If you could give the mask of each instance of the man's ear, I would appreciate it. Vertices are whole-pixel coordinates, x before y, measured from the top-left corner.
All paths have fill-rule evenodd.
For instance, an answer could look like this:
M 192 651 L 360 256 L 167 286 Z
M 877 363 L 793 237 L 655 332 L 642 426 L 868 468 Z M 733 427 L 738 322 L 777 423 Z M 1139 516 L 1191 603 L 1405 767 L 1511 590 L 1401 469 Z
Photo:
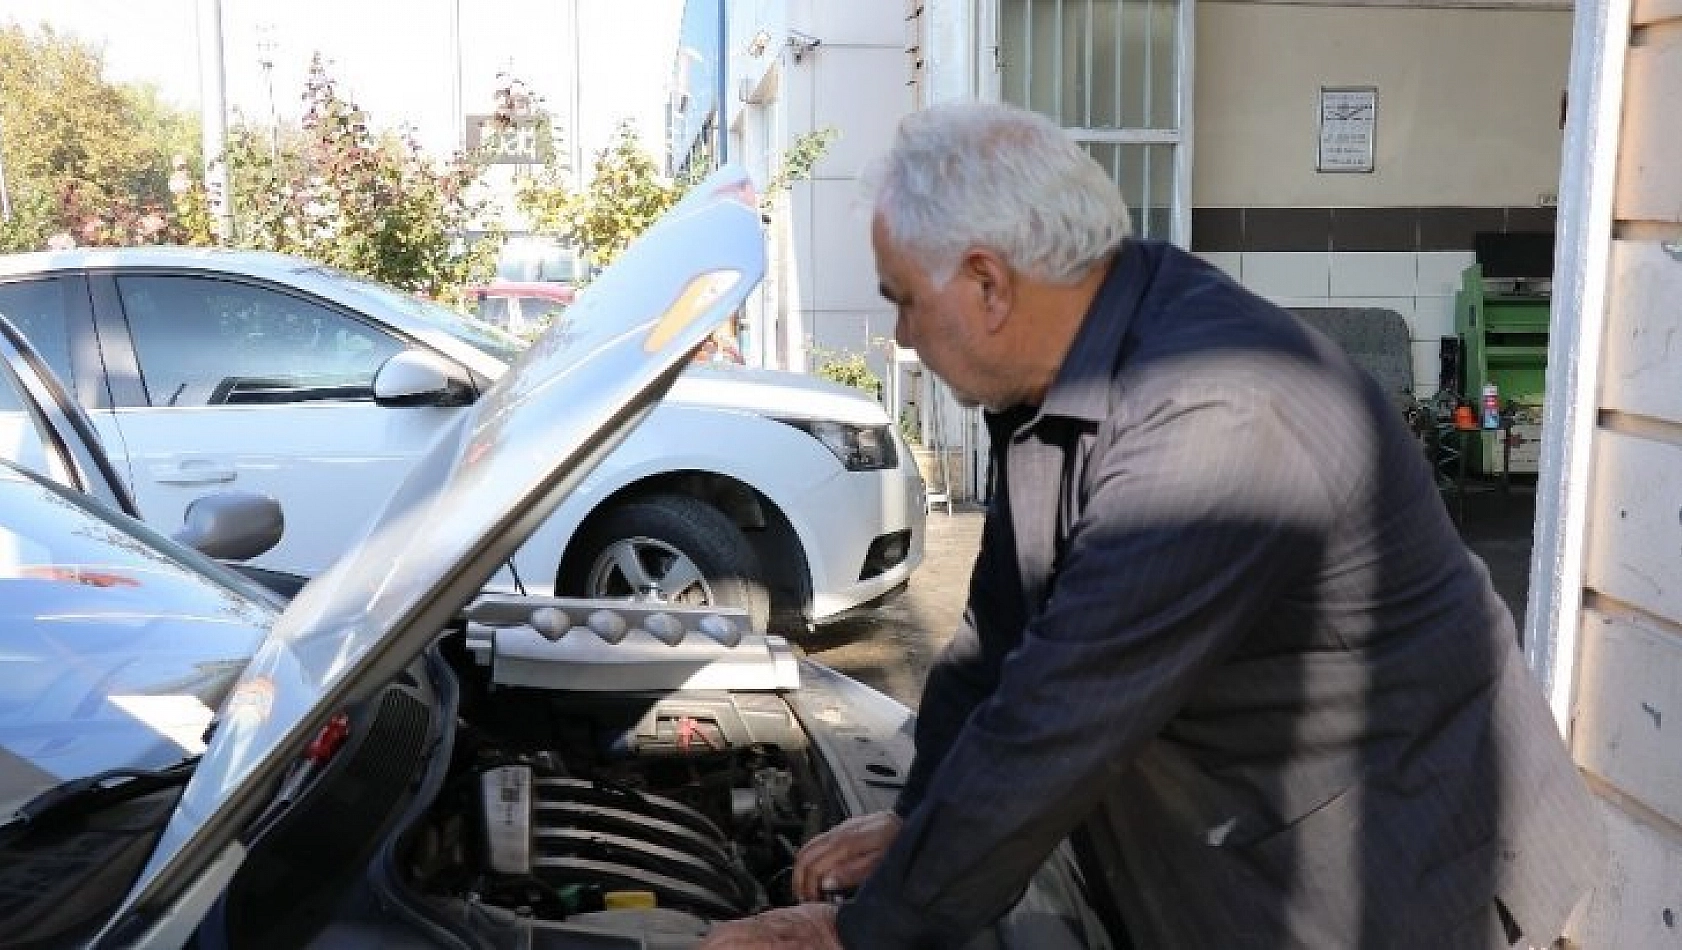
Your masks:
M 1015 289 L 1013 272 L 994 251 L 974 247 L 966 252 L 960 264 L 960 272 L 971 284 L 979 295 L 985 318 L 984 328 L 989 332 L 996 332 L 1002 328 L 1013 308 Z

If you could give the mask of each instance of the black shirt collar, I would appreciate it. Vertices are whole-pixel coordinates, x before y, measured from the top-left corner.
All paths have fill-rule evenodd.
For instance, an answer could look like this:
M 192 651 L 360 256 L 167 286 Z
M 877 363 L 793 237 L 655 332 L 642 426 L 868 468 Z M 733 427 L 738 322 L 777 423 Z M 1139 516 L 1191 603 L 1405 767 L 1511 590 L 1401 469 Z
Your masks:
M 1109 413 L 1112 396 L 1111 386 L 1122 343 L 1134 316 L 1146 279 L 1146 259 L 1140 242 L 1128 239 L 1111 260 L 1107 274 L 1092 302 L 1061 366 L 1039 409 L 1038 416 L 1056 416 L 1098 423 Z

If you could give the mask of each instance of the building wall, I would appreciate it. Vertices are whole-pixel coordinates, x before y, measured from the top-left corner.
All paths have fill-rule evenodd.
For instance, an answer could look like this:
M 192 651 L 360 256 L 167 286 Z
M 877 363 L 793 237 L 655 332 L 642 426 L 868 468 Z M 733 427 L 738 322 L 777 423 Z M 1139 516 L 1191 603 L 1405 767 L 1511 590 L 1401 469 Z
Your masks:
M 1435 392 L 1440 336 L 1454 332 L 1454 290 L 1473 259 L 1473 234 L 1488 231 L 1552 231 L 1572 19 L 1569 11 L 1371 7 L 1202 2 L 1197 7 L 1192 248 L 1258 292 L 1286 306 L 1373 306 L 1396 310 L 1408 321 L 1413 342 L 1416 393 Z M 1372 173 L 1316 173 L 1318 91 L 1321 86 L 1376 86 L 1378 107 Z
M 822 40 L 822 45 L 805 56 L 800 67 L 786 67 L 788 138 L 828 126 L 838 133 L 825 157 L 816 164 L 811 181 L 794 185 L 792 206 L 800 290 L 799 304 L 811 344 L 824 349 L 865 352 L 879 372 L 886 373 L 889 349 L 883 341 L 892 334 L 892 313 L 879 295 L 869 240 L 869 212 L 859 180 L 869 162 L 888 148 L 899 119 L 915 106 L 906 46 L 905 0 L 852 0 L 846 4 L 813 0 L 790 5 L 790 27 Z
M 878 296 L 868 237 L 868 213 L 860 199 L 859 174 L 870 159 L 886 149 L 899 118 L 914 105 L 907 55 L 904 0 L 744 0 L 728 3 L 724 116 L 729 130 L 729 161 L 743 165 L 761 190 L 768 187 L 788 148 L 798 137 L 828 127 L 838 133 L 808 181 L 798 182 L 776 202 L 767 222 L 771 262 L 769 277 L 748 303 L 745 348 L 751 362 L 788 369 L 809 369 L 812 347 L 865 353 L 885 373 L 889 350 L 880 340 L 891 332 L 891 315 Z M 683 42 L 697 53 L 679 51 L 673 74 L 717 77 L 710 64 L 719 60 L 715 0 L 687 0 Z M 695 108 L 711 109 L 712 98 L 700 89 L 691 90 L 691 113 L 675 124 L 671 153 L 674 170 L 690 153 L 701 124 Z
M 1675 118 L 1682 89 L 1682 1 L 1638 0 L 1631 8 L 1584 9 L 1581 85 L 1572 92 L 1585 103 L 1568 168 L 1567 232 L 1572 246 L 1557 326 L 1574 359 L 1550 375 L 1548 467 L 1539 486 L 1537 550 L 1527 642 L 1549 676 L 1556 713 L 1567 726 L 1570 748 L 1601 802 L 1611 845 L 1611 863 L 1567 935 L 1587 949 L 1677 946 L 1682 914 L 1682 734 L 1675 720 L 1682 696 L 1682 525 L 1676 514 L 1682 479 L 1682 349 L 1671 346 L 1682 326 L 1682 176 L 1676 173 L 1682 130 Z

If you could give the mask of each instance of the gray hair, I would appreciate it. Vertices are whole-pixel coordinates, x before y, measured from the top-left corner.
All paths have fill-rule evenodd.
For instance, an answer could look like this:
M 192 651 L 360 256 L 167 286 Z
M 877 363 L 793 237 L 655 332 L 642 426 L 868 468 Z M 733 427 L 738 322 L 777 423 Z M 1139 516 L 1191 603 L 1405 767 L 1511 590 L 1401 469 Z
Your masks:
M 957 102 L 938 105 L 908 115 L 901 121 L 893 148 L 866 173 L 865 184 L 890 238 L 925 267 L 938 287 L 949 281 L 966 249 L 979 246 L 995 251 L 1013 268 L 1056 284 L 1071 284 L 1124 242 L 1131 230 L 1127 205 L 1107 173 L 1051 120 L 1039 114 L 997 103 Z

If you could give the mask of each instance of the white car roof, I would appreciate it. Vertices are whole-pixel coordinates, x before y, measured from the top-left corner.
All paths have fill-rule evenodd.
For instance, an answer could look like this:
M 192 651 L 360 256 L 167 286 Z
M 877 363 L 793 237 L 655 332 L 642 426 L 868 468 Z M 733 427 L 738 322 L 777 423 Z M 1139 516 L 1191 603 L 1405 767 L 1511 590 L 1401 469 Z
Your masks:
M 0 255 L 0 276 L 13 276 L 61 271 L 115 267 L 195 267 L 271 279 L 286 279 L 301 270 L 319 266 L 309 260 L 276 252 L 214 248 L 163 246 L 140 247 L 91 247 Z
M 268 251 L 167 246 L 140 247 L 97 247 L 0 255 L 0 278 L 107 269 L 152 268 L 199 271 L 269 281 L 302 290 L 379 320 L 401 332 L 423 341 L 493 380 L 500 377 L 505 369 L 504 363 L 375 296 L 359 290 L 353 282 L 366 279 L 302 257 Z M 386 287 L 393 293 L 402 294 L 399 289 Z

